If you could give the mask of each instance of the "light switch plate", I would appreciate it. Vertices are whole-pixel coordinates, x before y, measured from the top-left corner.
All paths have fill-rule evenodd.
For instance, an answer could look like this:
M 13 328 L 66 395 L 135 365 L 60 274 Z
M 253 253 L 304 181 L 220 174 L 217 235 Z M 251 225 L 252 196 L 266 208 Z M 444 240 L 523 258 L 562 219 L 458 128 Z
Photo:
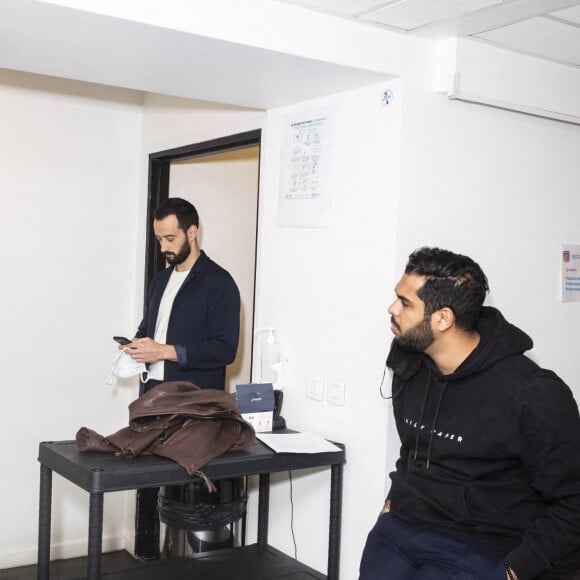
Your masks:
M 343 406 L 345 403 L 345 382 L 339 379 L 332 378 L 328 378 L 326 382 L 326 401 L 331 404 Z

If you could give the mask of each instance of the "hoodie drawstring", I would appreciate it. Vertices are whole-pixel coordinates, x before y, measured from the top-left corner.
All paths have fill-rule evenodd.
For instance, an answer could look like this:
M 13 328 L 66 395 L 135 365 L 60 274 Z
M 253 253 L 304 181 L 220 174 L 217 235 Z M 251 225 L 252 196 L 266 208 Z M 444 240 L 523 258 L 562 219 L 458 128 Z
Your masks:
M 433 440 L 436 429 L 437 421 L 440 410 L 448 382 L 445 381 L 439 397 L 434 417 L 430 435 L 427 455 L 426 464 L 426 469 L 429 469 L 431 452 Z
M 429 375 L 426 387 L 419 420 L 416 431 L 415 450 L 414 449 L 413 462 L 417 459 L 418 450 L 419 446 L 419 439 L 420 431 L 423 420 L 425 410 L 429 392 L 432 374 L 430 372 Z
M 430 463 L 430 458 L 432 449 L 433 441 L 435 435 L 438 418 L 447 386 L 449 382 L 445 381 L 443 387 L 439 396 L 430 432 L 426 461 L 426 469 L 429 469 Z M 419 420 L 416 431 L 415 442 L 415 447 L 413 455 L 413 462 L 417 459 L 419 447 L 420 432 L 423 422 L 426 405 L 431 385 L 432 373 L 429 373 L 423 401 Z

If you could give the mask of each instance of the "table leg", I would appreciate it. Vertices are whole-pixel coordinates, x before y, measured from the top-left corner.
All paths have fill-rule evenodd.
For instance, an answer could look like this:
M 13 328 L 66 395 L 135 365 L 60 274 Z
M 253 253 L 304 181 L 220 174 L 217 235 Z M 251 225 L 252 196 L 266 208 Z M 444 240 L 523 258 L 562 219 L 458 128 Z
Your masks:
M 343 464 L 331 465 L 330 515 L 329 530 L 328 576 L 328 580 L 338 580 L 339 576 L 340 552 L 341 530 L 342 487 Z
M 101 492 L 94 492 L 90 494 L 89 520 L 88 547 L 87 580 L 100 580 L 101 572 L 102 538 L 103 522 L 103 512 L 104 494 Z
M 40 470 L 40 486 L 39 509 L 38 549 L 38 557 L 37 576 L 38 580 L 49 580 L 50 551 L 51 521 L 52 483 L 52 470 L 41 463 Z
M 257 541 L 258 545 L 265 547 L 268 542 L 269 507 L 270 475 L 269 473 L 264 473 L 259 475 L 259 492 L 258 515 L 258 528 Z

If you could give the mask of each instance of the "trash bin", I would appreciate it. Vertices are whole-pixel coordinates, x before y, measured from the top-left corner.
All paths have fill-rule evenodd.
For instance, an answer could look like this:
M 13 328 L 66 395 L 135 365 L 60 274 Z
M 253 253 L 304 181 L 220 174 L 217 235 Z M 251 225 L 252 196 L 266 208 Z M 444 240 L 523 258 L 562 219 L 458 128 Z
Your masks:
M 243 477 L 213 481 L 218 491 L 210 493 L 202 480 L 180 486 L 167 486 L 160 491 L 158 501 L 159 520 L 166 526 L 161 555 L 166 558 L 191 555 L 240 545 L 239 537 L 240 519 L 245 515 L 247 498 Z

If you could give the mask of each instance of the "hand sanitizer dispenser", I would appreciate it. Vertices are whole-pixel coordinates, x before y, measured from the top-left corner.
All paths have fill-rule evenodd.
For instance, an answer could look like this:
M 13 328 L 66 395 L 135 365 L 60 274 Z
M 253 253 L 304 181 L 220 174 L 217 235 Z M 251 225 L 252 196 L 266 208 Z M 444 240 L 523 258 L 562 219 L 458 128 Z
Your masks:
M 260 382 L 265 383 L 272 383 L 275 388 L 282 388 L 279 384 L 281 377 L 281 354 L 279 345 L 276 341 L 274 332 L 274 328 L 269 327 L 267 328 L 257 329 L 254 333 L 269 332 L 261 348 L 260 355 Z
M 277 387 L 277 383 L 279 379 L 280 372 L 281 358 L 279 345 L 276 342 L 273 328 L 268 328 L 268 335 L 266 340 L 262 347 L 261 356 L 261 382 L 271 383 Z
M 276 342 L 275 329 L 271 327 L 267 327 L 254 330 L 255 335 L 265 332 L 269 333 L 261 346 L 259 360 L 260 376 L 259 380 L 261 384 L 272 384 L 274 388 L 274 404 L 273 429 L 281 429 L 286 427 L 286 423 L 284 419 L 280 414 L 283 399 L 284 375 L 284 371 L 283 360 L 279 344 Z

